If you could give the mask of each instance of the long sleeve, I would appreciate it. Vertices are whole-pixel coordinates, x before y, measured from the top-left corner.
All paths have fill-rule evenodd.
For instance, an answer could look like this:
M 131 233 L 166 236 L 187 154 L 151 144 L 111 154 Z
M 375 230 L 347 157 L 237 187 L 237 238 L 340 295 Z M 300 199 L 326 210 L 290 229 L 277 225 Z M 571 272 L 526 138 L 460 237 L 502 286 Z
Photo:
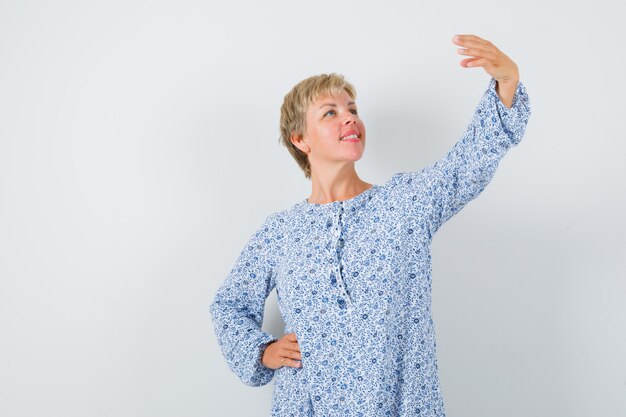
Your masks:
M 462 136 L 450 151 L 432 165 L 420 171 L 395 174 L 400 191 L 409 194 L 419 188 L 428 196 L 421 202 L 432 207 L 430 218 L 430 230 L 431 236 L 449 219 L 457 213 L 470 201 L 479 195 L 491 180 L 500 161 L 509 149 L 517 145 L 523 137 L 531 112 L 529 99 L 524 85 L 518 81 L 511 108 L 507 108 L 496 93 L 496 80 L 491 78 L 488 87 L 476 108 L 470 123 Z
M 229 274 L 218 289 L 210 306 L 210 310 L 218 343 L 230 369 L 248 386 L 261 386 L 270 382 L 274 374 L 274 370 L 266 367 L 261 363 L 263 349 L 268 342 L 278 339 L 271 334 L 260 330 L 263 322 L 265 301 L 275 285 L 274 272 L 275 262 L 272 258 L 271 248 L 273 237 L 271 219 L 271 214 L 266 219 L 261 227 L 251 237 L 241 252 Z

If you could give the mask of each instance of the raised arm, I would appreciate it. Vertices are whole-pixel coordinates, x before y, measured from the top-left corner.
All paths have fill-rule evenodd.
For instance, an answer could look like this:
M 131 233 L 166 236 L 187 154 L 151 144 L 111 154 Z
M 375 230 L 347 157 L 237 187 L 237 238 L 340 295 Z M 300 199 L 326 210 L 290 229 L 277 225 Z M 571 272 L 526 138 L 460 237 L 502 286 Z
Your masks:
M 270 382 L 275 371 L 261 364 L 262 351 L 268 342 L 278 339 L 271 334 L 261 330 L 263 321 L 265 301 L 275 285 L 274 263 L 271 248 L 273 241 L 271 214 L 266 219 L 261 227 L 251 237 L 241 252 L 232 269 L 217 291 L 210 306 L 210 310 L 218 342 L 229 367 L 248 386 L 261 386 Z
M 483 191 L 492 178 L 500 161 L 509 149 L 518 144 L 523 137 L 530 114 L 530 103 L 524 86 L 520 81 L 517 85 L 512 101 L 512 107 L 507 109 L 495 91 L 496 80 L 491 78 L 487 89 L 477 107 L 470 123 L 462 137 L 445 156 L 423 171 L 424 178 L 429 187 L 432 198 L 431 234 L 435 233 L 443 224 Z
M 500 161 L 508 150 L 519 143 L 523 136 L 531 113 L 530 102 L 524 85 L 520 82 L 517 65 L 490 43 L 472 35 L 464 35 L 459 42 L 469 47 L 458 52 L 479 57 L 461 61 L 463 67 L 482 66 L 492 76 L 467 128 L 462 136 L 450 151 L 432 165 L 419 171 L 398 173 L 394 176 L 398 194 L 403 196 L 408 214 L 427 211 L 431 236 L 449 219 L 458 212 L 470 201 L 479 195 L 491 180 Z

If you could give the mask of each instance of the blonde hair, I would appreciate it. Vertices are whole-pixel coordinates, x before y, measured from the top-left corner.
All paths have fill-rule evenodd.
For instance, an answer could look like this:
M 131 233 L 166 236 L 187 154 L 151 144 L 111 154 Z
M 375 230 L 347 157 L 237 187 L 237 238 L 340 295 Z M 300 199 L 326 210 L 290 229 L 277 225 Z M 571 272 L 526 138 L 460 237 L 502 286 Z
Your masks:
M 286 147 L 292 156 L 303 171 L 306 178 L 311 178 L 311 168 L 307 154 L 303 152 L 292 143 L 290 139 L 292 134 L 303 135 L 306 131 L 306 115 L 309 105 L 321 96 L 329 94 L 334 96 L 344 89 L 353 101 L 356 97 L 356 91 L 353 85 L 346 81 L 342 75 L 334 73 L 322 74 L 310 77 L 301 81 L 292 88 L 289 93 L 285 95 L 283 103 L 281 107 L 280 122 L 280 137 L 279 141 Z

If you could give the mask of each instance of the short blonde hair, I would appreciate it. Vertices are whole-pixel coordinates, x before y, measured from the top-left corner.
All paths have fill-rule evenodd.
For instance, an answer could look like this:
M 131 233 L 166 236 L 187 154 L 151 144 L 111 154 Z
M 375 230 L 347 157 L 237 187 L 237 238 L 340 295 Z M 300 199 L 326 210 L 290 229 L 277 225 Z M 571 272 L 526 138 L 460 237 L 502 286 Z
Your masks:
M 294 86 L 289 93 L 285 95 L 283 103 L 281 107 L 280 122 L 280 141 L 288 150 L 303 171 L 306 178 L 311 178 L 311 168 L 307 155 L 294 145 L 290 140 L 292 133 L 303 135 L 306 131 L 306 115 L 309 105 L 318 98 L 326 94 L 334 95 L 339 94 L 341 90 L 345 90 L 353 101 L 356 97 L 356 91 L 353 85 L 346 81 L 342 75 L 334 73 L 312 76 L 303 80 Z

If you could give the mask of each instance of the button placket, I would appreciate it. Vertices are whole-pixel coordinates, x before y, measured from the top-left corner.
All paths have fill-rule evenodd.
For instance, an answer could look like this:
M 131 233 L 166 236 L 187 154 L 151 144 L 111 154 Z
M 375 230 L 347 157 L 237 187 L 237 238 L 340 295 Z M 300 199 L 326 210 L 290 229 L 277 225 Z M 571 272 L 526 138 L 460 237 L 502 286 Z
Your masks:
M 338 287 L 342 295 L 345 299 L 347 301 L 348 307 L 351 307 L 352 301 L 350 297 L 345 288 L 345 281 L 342 274 L 340 266 L 341 266 L 341 259 L 339 255 L 339 242 L 341 238 L 342 230 L 342 215 L 344 211 L 343 202 L 339 202 L 337 212 L 335 218 L 334 246 L 335 258 L 336 260 L 335 271 L 337 282 Z

